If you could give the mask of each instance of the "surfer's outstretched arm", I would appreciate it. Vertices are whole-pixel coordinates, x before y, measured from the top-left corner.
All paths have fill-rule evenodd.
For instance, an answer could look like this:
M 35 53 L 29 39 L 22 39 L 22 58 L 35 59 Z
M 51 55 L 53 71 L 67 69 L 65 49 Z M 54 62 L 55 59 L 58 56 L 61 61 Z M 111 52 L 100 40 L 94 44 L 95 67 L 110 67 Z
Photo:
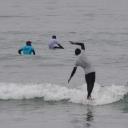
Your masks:
M 72 44 L 79 45 L 81 46 L 81 49 L 85 50 L 85 48 L 84 43 L 75 42 L 71 41 L 68 41 Z
M 33 52 L 33 55 L 35 55 L 35 50 L 31 51 Z
M 57 44 L 58 46 L 54 46 L 54 49 L 65 49 L 60 44 Z M 58 47 L 58 46 L 60 46 Z
M 74 75 L 76 71 L 77 67 L 74 67 L 70 77 L 68 80 L 68 84 L 69 83 L 71 79 Z
M 59 43 L 58 46 L 62 49 L 64 49 Z
M 21 51 L 23 50 L 19 49 L 18 53 L 21 54 Z

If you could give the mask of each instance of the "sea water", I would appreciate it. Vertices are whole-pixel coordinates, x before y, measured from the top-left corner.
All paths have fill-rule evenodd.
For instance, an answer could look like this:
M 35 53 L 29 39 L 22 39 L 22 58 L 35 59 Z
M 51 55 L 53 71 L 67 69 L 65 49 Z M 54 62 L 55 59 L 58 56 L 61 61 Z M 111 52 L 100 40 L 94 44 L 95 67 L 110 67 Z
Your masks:
M 127 123 L 128 115 L 128 84 L 127 86 L 128 78 L 128 17 L 128 7 L 127 9 L 128 1 L 126 0 L 35 0 L 1 0 L 0 3 L 0 128 L 29 128 L 77 128 L 127 128 L 128 122 Z M 74 53 L 75 48 L 80 46 L 72 45 L 68 42 L 71 41 L 83 42 L 85 45 L 85 51 L 92 64 L 95 68 L 96 74 L 96 80 L 92 94 L 94 100 L 90 101 L 86 101 L 87 91 L 87 85 L 86 85 L 84 72 L 82 68 L 78 67 L 75 75 L 68 85 L 68 79 L 73 69 L 76 57 Z M 36 55 L 27 56 L 18 54 L 18 50 L 29 40 L 32 41 L 32 45 L 35 49 Z M 52 35 L 56 35 L 58 42 L 66 49 L 62 50 L 48 50 L 48 41 L 51 39 Z

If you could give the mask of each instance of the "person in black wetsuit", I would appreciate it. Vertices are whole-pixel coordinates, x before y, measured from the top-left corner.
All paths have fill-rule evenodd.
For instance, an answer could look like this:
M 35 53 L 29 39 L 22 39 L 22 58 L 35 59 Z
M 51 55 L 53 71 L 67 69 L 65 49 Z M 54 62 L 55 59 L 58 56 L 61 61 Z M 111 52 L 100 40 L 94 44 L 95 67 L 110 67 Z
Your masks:
M 95 80 L 95 72 L 94 67 L 93 67 L 88 59 L 85 54 L 85 47 L 83 43 L 73 42 L 74 41 L 69 41 L 71 44 L 76 45 L 80 45 L 81 47 L 81 51 L 78 47 L 75 51 L 75 55 L 78 56 L 76 60 L 74 68 L 69 79 L 68 80 L 68 84 L 75 73 L 77 69 L 77 66 L 79 66 L 83 68 L 85 73 L 85 78 L 87 85 L 87 89 L 88 93 L 87 95 L 87 99 L 89 100 L 93 99 L 91 98 L 91 94 L 94 86 Z

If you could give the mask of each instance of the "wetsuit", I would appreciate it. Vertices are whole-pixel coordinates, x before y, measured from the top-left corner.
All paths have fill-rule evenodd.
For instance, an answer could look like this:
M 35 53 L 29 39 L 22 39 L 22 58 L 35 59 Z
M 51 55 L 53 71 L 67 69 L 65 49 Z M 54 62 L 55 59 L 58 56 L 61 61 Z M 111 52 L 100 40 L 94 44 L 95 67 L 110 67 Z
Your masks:
M 58 49 L 65 49 L 58 42 L 56 39 L 53 38 L 52 39 L 50 39 L 49 43 L 48 43 L 49 49 L 57 49 L 58 48 Z M 58 45 L 58 46 L 55 46 L 55 45 Z M 59 47 L 58 47 L 59 46 Z
M 31 55 L 32 51 L 35 56 L 35 52 L 33 47 L 28 45 L 23 47 L 18 51 L 18 52 L 20 55 L 22 50 L 24 54 L 27 55 Z
M 77 67 L 78 66 L 82 67 L 84 70 L 85 74 L 85 78 L 87 85 L 87 92 L 88 90 L 87 98 L 90 98 L 91 97 L 91 93 L 93 89 L 95 81 L 95 72 L 94 67 L 93 67 L 85 54 L 85 48 L 83 43 L 73 43 L 76 45 L 80 45 L 82 49 L 81 48 L 81 52 L 78 56 L 76 60 L 74 68 L 71 74 L 70 78 L 72 78 L 76 71 Z

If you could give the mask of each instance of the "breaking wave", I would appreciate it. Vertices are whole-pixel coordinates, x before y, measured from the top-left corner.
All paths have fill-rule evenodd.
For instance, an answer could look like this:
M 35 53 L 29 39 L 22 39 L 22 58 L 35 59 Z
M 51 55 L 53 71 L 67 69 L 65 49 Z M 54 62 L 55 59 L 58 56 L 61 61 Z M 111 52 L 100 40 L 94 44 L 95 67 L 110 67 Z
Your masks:
M 87 92 L 86 84 L 83 85 L 76 88 L 67 87 L 63 86 L 48 84 L 26 84 L 8 83 L 0 83 L 0 98 L 1 100 L 18 99 L 28 99 L 39 98 L 43 98 L 45 102 L 46 101 L 55 101 L 68 100 L 68 102 L 83 104 L 98 105 L 110 104 L 118 101 L 124 98 L 124 97 L 128 92 L 128 86 L 124 85 L 113 85 L 115 84 L 108 86 L 101 86 L 98 84 L 96 82 L 92 93 L 92 97 L 95 100 L 89 101 L 86 100 Z

